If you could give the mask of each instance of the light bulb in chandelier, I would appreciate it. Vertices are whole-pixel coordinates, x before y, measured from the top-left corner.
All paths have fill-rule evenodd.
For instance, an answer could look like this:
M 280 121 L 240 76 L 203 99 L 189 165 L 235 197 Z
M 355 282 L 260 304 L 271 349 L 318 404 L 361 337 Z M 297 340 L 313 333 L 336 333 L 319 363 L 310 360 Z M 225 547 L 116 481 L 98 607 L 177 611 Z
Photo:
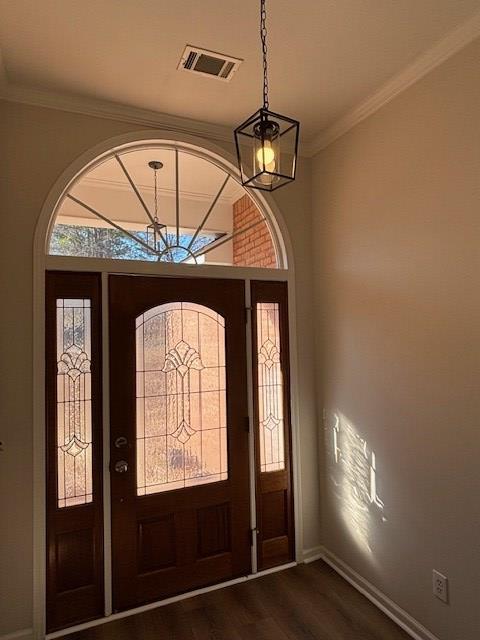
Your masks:
M 270 141 L 264 141 L 263 146 L 257 150 L 257 159 L 259 164 L 263 164 L 267 170 L 271 171 L 275 169 L 275 153 L 273 149 Z
M 271 185 L 279 178 L 275 175 L 279 170 L 279 157 L 280 157 L 278 145 L 279 139 L 279 125 L 274 121 L 267 119 L 255 124 L 254 131 L 255 142 L 254 149 L 255 159 L 254 157 L 255 173 L 257 176 L 256 182 L 261 185 Z

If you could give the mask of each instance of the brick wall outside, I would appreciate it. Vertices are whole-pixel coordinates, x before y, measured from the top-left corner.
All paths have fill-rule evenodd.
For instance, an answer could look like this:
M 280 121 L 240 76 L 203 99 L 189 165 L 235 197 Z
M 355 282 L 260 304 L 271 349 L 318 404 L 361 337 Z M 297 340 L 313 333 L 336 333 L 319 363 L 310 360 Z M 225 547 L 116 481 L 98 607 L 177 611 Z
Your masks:
M 237 266 L 253 266 L 267 268 L 275 268 L 277 264 L 274 247 L 269 230 L 265 222 L 262 222 L 252 229 L 233 238 L 233 264 Z M 261 215 L 257 208 L 248 195 L 245 195 L 233 204 L 233 232 L 248 226 L 261 219 Z

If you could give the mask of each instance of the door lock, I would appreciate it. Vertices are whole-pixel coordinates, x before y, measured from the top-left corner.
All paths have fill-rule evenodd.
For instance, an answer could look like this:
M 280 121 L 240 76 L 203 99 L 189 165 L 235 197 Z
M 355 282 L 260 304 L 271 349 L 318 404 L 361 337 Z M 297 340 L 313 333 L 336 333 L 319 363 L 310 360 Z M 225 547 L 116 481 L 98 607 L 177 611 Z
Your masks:
M 116 462 L 114 468 L 117 473 L 123 473 L 127 472 L 128 468 L 128 462 L 124 460 L 121 460 Z

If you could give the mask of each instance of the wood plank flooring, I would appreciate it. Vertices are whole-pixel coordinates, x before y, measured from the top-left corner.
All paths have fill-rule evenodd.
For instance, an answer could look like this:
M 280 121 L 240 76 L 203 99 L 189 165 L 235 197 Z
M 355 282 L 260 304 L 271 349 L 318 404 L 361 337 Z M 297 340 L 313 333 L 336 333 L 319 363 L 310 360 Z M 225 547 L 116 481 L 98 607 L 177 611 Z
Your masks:
M 409 636 L 321 560 L 311 564 L 299 566 L 182 601 L 66 636 L 68 640 L 354 640 L 410 640 Z

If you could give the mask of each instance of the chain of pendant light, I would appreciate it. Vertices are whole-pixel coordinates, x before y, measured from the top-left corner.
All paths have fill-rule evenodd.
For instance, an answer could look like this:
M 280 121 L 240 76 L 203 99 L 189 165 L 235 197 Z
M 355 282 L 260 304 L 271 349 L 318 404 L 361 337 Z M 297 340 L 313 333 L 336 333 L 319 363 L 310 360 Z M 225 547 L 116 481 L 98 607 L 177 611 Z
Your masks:
M 268 110 L 269 106 L 268 91 L 268 73 L 267 50 L 267 38 L 266 15 L 266 0 L 260 0 L 260 35 L 262 47 L 263 63 L 263 107 Z

